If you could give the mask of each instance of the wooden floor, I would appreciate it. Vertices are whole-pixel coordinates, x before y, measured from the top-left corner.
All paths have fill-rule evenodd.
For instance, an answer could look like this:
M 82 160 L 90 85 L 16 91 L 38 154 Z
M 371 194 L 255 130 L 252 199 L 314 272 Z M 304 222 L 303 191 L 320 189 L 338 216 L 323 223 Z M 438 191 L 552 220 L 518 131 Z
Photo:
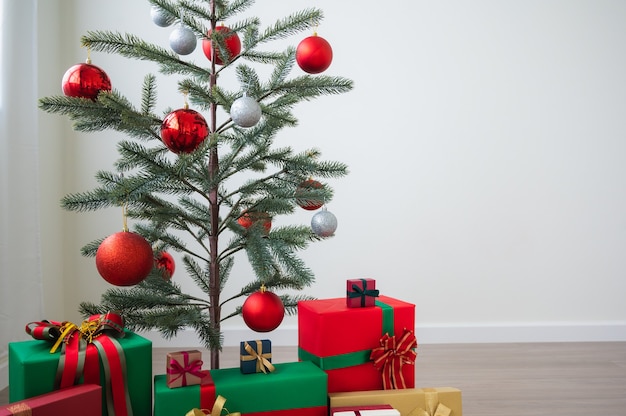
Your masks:
M 464 416 L 555 416 L 626 415 L 626 342 L 607 342 L 603 343 L 552 343 L 419 345 L 416 366 L 416 387 L 456 387 L 462 390 Z M 297 360 L 296 348 L 273 346 L 273 362 L 288 362 Z M 165 354 L 171 350 L 155 348 L 153 352 L 154 373 L 163 373 L 165 366 Z M 238 366 L 238 351 L 233 348 L 226 348 L 221 358 L 222 368 Z M 8 402 L 6 389 L 0 393 L 0 404 Z

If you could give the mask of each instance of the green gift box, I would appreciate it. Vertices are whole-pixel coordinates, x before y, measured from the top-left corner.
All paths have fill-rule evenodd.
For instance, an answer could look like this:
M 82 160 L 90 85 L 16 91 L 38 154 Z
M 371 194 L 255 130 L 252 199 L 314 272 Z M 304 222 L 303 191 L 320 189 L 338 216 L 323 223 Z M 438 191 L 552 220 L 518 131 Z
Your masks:
M 172 389 L 167 387 L 165 375 L 156 375 L 154 381 L 154 416 L 184 415 L 193 408 L 212 408 L 212 401 L 219 395 L 226 399 L 225 407 L 230 413 L 238 412 L 246 416 L 277 415 L 328 416 L 327 399 L 327 374 L 309 361 L 298 362 L 274 364 L 275 371 L 270 373 L 241 374 L 240 368 L 210 370 L 211 383 L 204 380 L 202 384 Z M 206 397 L 201 400 L 201 394 L 207 394 L 207 390 L 212 390 L 208 402 Z M 214 385 L 207 388 L 207 383 Z
M 9 343 L 9 401 L 13 402 L 23 400 L 54 391 L 58 365 L 61 352 L 51 353 L 51 343 L 40 340 L 29 340 L 31 341 L 13 342 Z M 131 332 L 125 331 L 125 337 L 117 339 L 124 351 L 126 367 L 126 384 L 130 397 L 130 401 L 134 415 L 150 415 L 152 399 L 152 345 L 151 341 Z M 102 415 L 108 415 L 106 401 L 103 393 Z M 104 385 L 104 372 L 102 363 L 100 363 L 101 384 Z

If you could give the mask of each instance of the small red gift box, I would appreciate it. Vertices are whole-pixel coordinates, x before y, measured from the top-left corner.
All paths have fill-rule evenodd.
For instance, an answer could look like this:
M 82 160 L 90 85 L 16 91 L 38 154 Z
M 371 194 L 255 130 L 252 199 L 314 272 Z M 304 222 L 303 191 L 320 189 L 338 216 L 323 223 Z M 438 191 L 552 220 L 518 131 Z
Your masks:
M 175 388 L 201 384 L 202 378 L 208 374 L 208 370 L 202 370 L 203 361 L 201 352 L 197 350 L 182 351 L 172 352 L 167 354 L 166 369 L 166 383 L 169 388 Z
M 367 307 L 374 307 L 376 298 L 379 296 L 379 292 L 376 288 L 376 283 L 375 279 L 367 278 L 363 278 L 359 279 L 347 279 L 347 289 L 346 298 L 347 306 L 352 308 Z
M 66 388 L 2 406 L 0 406 L 0 416 L 21 415 L 44 416 L 53 415 L 76 416 L 82 416 L 86 415 L 95 416 L 102 414 L 102 390 L 101 386 L 93 384 L 84 384 Z
M 389 405 L 372 405 L 368 406 L 357 406 L 339 407 L 331 408 L 331 416 L 401 416 L 400 412 Z

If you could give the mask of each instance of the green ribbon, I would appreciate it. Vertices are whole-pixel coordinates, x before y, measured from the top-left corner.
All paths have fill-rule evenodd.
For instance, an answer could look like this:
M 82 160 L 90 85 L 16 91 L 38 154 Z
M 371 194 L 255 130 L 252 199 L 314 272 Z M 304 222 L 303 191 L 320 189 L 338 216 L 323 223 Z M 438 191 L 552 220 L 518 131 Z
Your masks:
M 298 350 L 298 358 L 302 361 L 310 361 L 323 370 L 331 370 L 350 367 L 358 365 L 364 364 L 370 361 L 370 357 L 371 349 L 341 354 L 325 357 L 319 357 L 299 347 Z M 382 309 L 382 320 L 381 337 L 388 333 L 389 337 L 394 335 L 394 312 L 393 307 L 378 300 L 374 304 Z

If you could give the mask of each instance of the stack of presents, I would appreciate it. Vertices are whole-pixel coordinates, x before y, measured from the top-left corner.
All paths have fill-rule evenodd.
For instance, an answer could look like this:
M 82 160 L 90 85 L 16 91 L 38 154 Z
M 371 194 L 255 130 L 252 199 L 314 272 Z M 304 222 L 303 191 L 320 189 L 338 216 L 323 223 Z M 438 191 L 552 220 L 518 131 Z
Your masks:
M 30 323 L 26 329 L 36 340 L 9 343 L 9 386 L 10 404 L 0 408 L 0 415 L 71 415 L 199 416 L 203 415 L 260 416 L 462 416 L 461 391 L 454 388 L 415 388 L 415 363 L 417 343 L 414 333 L 415 305 L 379 294 L 373 279 L 349 279 L 346 297 L 303 301 L 298 304 L 298 362 L 272 363 L 272 358 L 271 341 L 266 339 L 243 341 L 241 345 L 240 367 L 204 370 L 201 353 L 195 350 L 169 352 L 163 374 L 152 377 L 152 346 L 150 341 L 125 329 L 121 315 L 111 313 L 92 317 L 80 325 L 48 321 Z

